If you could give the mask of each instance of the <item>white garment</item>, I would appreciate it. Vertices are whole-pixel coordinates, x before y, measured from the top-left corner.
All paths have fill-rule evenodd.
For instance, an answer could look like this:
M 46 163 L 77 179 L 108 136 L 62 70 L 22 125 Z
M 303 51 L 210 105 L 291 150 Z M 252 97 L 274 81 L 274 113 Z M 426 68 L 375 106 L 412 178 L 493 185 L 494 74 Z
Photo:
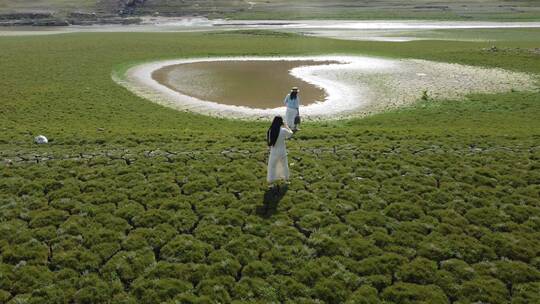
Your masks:
M 285 128 L 281 128 L 279 135 L 276 141 L 275 145 L 270 148 L 270 154 L 268 164 L 268 168 L 267 181 L 270 183 L 280 179 L 289 180 L 289 172 L 285 139 L 289 138 L 294 134 L 289 129 Z
M 287 107 L 286 109 L 286 113 L 285 118 L 287 125 L 293 130 L 295 130 L 297 127 L 295 123 L 294 124 L 295 119 L 298 114 L 298 109 L 291 108 Z
M 291 94 L 289 94 L 285 97 L 284 102 L 285 106 L 288 107 L 295 109 L 298 109 L 300 105 L 300 98 L 297 94 L 297 96 L 295 99 L 291 99 Z

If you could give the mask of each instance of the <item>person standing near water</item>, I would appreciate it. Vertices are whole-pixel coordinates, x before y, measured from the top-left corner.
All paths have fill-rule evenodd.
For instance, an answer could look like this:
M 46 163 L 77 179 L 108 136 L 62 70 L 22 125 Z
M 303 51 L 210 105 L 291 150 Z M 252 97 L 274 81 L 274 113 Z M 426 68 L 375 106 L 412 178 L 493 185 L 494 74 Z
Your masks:
M 299 91 L 298 87 L 293 87 L 291 91 L 285 98 L 284 103 L 286 107 L 286 120 L 287 124 L 293 132 L 296 132 L 298 129 L 296 122 L 296 117 L 299 116 L 299 111 L 300 99 L 298 95 Z
M 289 172 L 285 140 L 291 137 L 294 134 L 284 122 L 282 116 L 275 116 L 271 125 L 267 132 L 267 144 L 270 151 L 268 163 L 268 167 L 267 180 L 270 187 L 275 181 L 282 180 L 288 181 L 289 177 Z

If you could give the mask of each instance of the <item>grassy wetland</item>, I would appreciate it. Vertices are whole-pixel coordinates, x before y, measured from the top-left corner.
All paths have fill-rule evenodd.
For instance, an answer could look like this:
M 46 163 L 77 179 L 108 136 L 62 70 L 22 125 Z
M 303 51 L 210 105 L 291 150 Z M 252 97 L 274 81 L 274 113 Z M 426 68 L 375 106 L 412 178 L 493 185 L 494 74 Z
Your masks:
M 466 100 L 434 100 L 428 95 L 413 106 L 356 119 L 307 123 L 288 145 L 293 183 L 276 198 L 266 194 L 266 123 L 219 119 L 168 109 L 135 96 L 112 80 L 110 74 L 142 61 L 203 56 L 361 54 L 400 58 L 413 58 L 498 68 L 540 75 L 540 30 L 505 30 L 493 50 L 489 42 L 417 41 L 404 43 L 343 41 L 258 31 L 214 33 L 90 33 L 0 38 L 0 292 L 0 303 L 474 303 L 540 303 L 540 91 L 469 95 Z M 51 139 L 48 145 L 35 145 L 32 138 L 41 133 Z M 529 39 L 512 39 L 526 31 Z

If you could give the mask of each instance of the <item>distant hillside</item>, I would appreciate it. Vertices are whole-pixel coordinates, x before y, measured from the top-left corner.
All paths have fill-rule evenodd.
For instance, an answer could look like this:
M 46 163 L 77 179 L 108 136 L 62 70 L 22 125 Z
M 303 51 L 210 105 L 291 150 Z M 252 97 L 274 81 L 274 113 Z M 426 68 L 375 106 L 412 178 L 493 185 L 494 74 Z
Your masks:
M 517 0 L 513 1 L 501 0 L 466 0 L 444 1 L 416 0 L 412 1 L 390 0 L 339 0 L 335 1 L 309 0 L 288 1 L 284 0 L 79 0 L 75 1 L 63 0 L 3 0 L 0 4 L 0 20 L 25 20 L 46 19 L 63 21 L 67 23 L 104 18 L 153 15 L 168 16 L 203 16 L 211 18 L 254 19 L 406 19 L 489 20 L 522 20 L 527 21 L 540 20 L 540 1 L 532 0 Z

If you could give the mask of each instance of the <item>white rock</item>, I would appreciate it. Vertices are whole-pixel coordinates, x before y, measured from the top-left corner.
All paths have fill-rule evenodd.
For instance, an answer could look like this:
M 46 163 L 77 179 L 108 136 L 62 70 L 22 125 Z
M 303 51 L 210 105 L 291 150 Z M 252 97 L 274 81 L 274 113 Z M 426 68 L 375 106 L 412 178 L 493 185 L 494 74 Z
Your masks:
M 36 144 L 46 144 L 48 143 L 48 139 L 43 135 L 39 135 L 35 137 L 34 140 Z

